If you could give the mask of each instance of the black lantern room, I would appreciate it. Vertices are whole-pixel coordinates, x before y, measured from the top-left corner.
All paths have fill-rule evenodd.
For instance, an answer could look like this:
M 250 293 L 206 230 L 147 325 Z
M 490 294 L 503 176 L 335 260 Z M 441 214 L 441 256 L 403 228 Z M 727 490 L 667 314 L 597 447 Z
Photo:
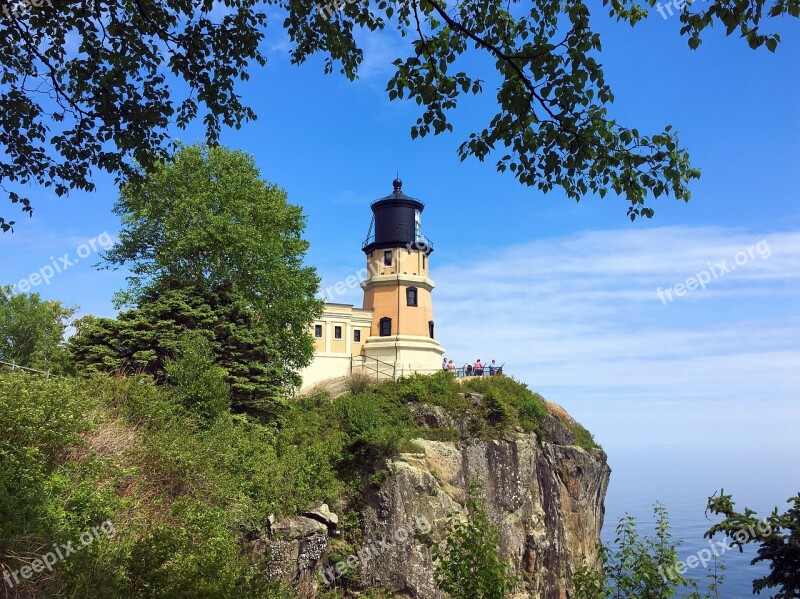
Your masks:
M 368 255 L 376 249 L 405 247 L 422 251 L 428 254 L 433 251 L 431 243 L 421 232 L 421 214 L 424 209 L 423 203 L 402 193 L 402 183 L 401 179 L 394 179 L 393 184 L 394 190 L 392 194 L 376 201 L 371 206 L 373 218 L 367 238 L 364 243 L 363 250 Z

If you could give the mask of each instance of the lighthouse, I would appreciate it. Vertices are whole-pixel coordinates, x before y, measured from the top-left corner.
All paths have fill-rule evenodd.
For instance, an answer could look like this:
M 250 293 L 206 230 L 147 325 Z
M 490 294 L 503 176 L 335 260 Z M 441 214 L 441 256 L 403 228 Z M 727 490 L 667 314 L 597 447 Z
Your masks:
M 366 256 L 368 277 L 360 284 L 364 292 L 363 309 L 372 312 L 372 324 L 370 334 L 364 345 L 364 356 L 394 364 L 400 374 L 440 369 L 444 350 L 436 339 L 432 294 L 435 286 L 429 275 L 433 245 L 422 231 L 421 216 L 425 206 L 422 202 L 403 193 L 401 179 L 394 179 L 392 193 L 372 203 L 373 220 L 362 249 Z
M 366 268 L 333 286 L 333 290 L 348 288 L 359 281 L 363 292 L 363 307 L 325 301 L 321 317 L 311 326 L 315 349 L 313 362 L 301 373 L 304 389 L 322 382 L 358 373 L 366 374 L 379 380 L 417 373 L 430 373 L 440 370 L 444 350 L 436 338 L 432 293 L 435 286 L 429 275 L 433 245 L 422 231 L 421 216 L 425 206 L 422 202 L 403 193 L 402 180 L 394 179 L 392 193 L 371 203 L 372 221 L 362 248 L 366 258 Z

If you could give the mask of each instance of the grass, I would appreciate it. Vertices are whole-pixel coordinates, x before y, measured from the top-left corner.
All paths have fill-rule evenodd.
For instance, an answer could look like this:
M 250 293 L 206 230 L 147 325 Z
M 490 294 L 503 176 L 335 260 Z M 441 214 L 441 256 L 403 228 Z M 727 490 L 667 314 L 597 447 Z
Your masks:
M 421 429 L 413 422 L 410 407 L 422 403 L 444 408 L 452 418 L 465 418 L 477 434 L 490 439 L 518 428 L 535 432 L 548 410 L 543 399 L 518 382 L 500 375 L 458 383 L 448 372 L 427 376 L 417 375 L 375 385 L 354 381 L 349 392 L 333 400 L 325 391 L 292 404 L 280 428 L 268 428 L 244 416 L 224 412 L 210 421 L 200 421 L 168 387 L 157 386 L 147 377 L 46 378 L 16 373 L 0 373 L 0 493 L 0 561 L 13 572 L 53 542 L 69 542 L 108 519 L 118 531 L 113 543 L 101 540 L 56 568 L 57 575 L 35 578 L 18 588 L 19 596 L 68 596 L 165 598 L 202 596 L 211 599 L 269 597 L 258 571 L 242 553 L 241 533 L 265 527 L 269 515 L 293 514 L 314 502 L 325 501 L 339 514 L 356 514 L 365 487 L 379 485 L 386 476 L 385 460 L 399 452 L 415 450 L 413 438 L 459 441 L 457 428 Z M 343 542 L 354 542 L 360 531 L 356 516 L 342 519 Z M 572 424 L 577 444 L 590 449 L 595 444 L 585 428 Z M 475 402 L 469 393 L 482 394 L 483 402 Z

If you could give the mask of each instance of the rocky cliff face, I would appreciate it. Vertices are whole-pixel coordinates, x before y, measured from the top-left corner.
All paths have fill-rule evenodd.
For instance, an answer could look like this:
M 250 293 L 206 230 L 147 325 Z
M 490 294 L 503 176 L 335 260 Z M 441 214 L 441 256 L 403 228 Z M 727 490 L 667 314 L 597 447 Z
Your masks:
M 485 492 L 485 502 L 491 517 L 501 533 L 501 551 L 512 557 L 524 582 L 517 597 L 548 598 L 565 598 L 574 568 L 594 560 L 604 513 L 604 498 L 610 474 L 605 455 L 600 449 L 589 452 L 572 444 L 572 434 L 552 410 L 544 424 L 550 441 L 543 441 L 536 434 L 519 432 L 497 440 L 474 439 L 465 434 L 466 422 L 452 422 L 463 434 L 460 442 L 417 441 L 420 452 L 403 454 L 388 464 L 390 474 L 376 491 L 370 494 L 362 519 L 366 545 L 379 547 L 383 538 L 393 542 L 366 561 L 360 577 L 368 585 L 384 585 L 396 588 L 397 596 L 432 599 L 444 596 L 435 589 L 430 552 L 418 535 L 409 534 L 405 543 L 396 531 L 419 529 L 422 523 L 428 522 L 436 539 L 449 513 L 464 512 L 466 493 L 473 480 L 482 481 Z M 436 427 L 450 427 L 447 416 L 423 405 L 416 415 L 420 424 Z
M 357 570 L 364 587 L 392 587 L 397 598 L 438 599 L 445 596 L 435 588 L 429 543 L 442 538 L 448 515 L 454 512 L 465 513 L 466 495 L 472 481 L 482 481 L 486 508 L 501 534 L 501 552 L 511 557 L 523 582 L 516 598 L 565 599 L 575 567 L 593 562 L 604 515 L 604 498 L 610 474 L 605 453 L 598 449 L 589 451 L 575 445 L 566 412 L 551 404 L 540 435 L 519 430 L 493 441 L 470 436 L 470 422 L 450 418 L 441 408 L 423 405 L 415 407 L 414 417 L 422 428 L 460 431 L 458 441 L 417 440 L 417 452 L 402 454 L 387 463 L 388 474 L 378 487 L 373 486 L 367 493 L 361 515 L 363 537 L 360 550 L 342 570 Z M 310 569 L 326 572 L 316 561 L 324 548 L 324 532 L 317 517 L 306 540 L 298 533 L 288 547 L 282 540 L 283 569 L 295 579 L 311 582 Z M 331 582 L 340 575 L 330 563 L 327 576 Z M 296 558 L 296 568 L 287 562 Z

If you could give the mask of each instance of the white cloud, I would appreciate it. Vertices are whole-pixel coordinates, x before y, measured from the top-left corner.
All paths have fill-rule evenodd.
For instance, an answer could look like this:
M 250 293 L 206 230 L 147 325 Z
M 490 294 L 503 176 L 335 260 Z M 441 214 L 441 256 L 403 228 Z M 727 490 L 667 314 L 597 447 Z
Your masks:
M 437 327 L 450 356 L 458 362 L 495 359 L 506 363 L 508 372 L 564 406 L 596 432 L 601 442 L 669 442 L 679 438 L 697 443 L 718 426 L 739 423 L 765 442 L 800 441 L 790 430 L 800 430 L 800 411 L 795 402 L 800 383 L 800 232 L 754 232 L 716 227 L 666 227 L 646 230 L 618 230 L 591 232 L 498 249 L 466 263 L 438 265 L 432 261 L 436 283 L 435 300 Z M 656 289 L 673 287 L 722 260 L 734 265 L 736 254 L 753 248 L 740 265 L 710 283 L 664 304 L 656 295 Z

